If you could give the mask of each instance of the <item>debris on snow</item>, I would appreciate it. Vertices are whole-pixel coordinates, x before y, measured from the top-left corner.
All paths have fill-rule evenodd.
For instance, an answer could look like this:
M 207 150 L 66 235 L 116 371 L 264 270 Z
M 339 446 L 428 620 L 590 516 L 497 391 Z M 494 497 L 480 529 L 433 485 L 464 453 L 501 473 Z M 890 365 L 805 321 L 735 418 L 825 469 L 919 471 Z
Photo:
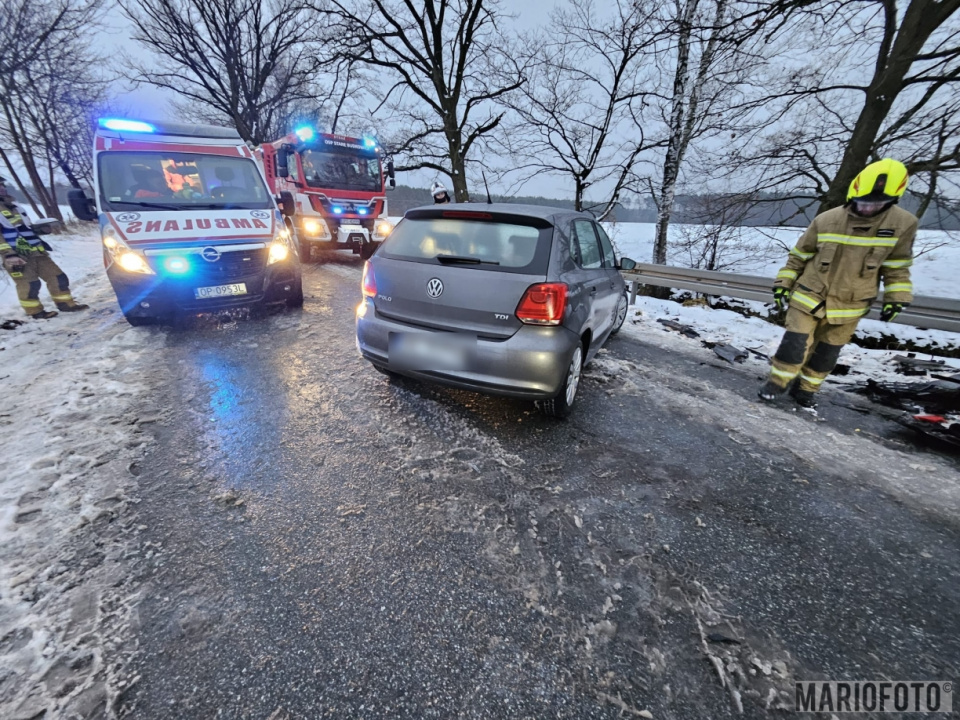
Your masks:
M 657 322 L 670 329 L 675 330 L 684 335 L 691 338 L 697 338 L 701 335 L 691 327 L 672 320 L 660 318 Z

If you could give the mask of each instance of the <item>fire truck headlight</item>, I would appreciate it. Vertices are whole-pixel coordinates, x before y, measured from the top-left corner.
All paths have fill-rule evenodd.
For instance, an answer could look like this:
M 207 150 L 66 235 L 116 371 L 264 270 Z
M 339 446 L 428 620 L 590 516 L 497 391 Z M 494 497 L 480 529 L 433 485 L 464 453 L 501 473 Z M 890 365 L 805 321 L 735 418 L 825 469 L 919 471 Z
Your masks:
M 269 247 L 268 266 L 287 259 L 289 255 L 289 250 L 285 243 L 274 241 Z
M 394 228 L 394 225 L 388 221 L 379 221 L 376 226 L 376 230 L 377 234 L 383 237 L 387 237 L 391 233 Z
M 154 274 L 154 272 L 147 263 L 143 256 L 133 251 L 123 251 L 117 258 L 117 264 L 124 270 L 131 273 L 146 274 Z

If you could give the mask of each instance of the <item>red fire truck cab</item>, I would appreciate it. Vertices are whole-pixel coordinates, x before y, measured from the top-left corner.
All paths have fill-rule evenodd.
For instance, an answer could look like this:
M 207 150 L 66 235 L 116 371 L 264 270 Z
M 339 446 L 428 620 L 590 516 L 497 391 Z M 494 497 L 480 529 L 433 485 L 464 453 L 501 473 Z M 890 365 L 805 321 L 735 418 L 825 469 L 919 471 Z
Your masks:
M 295 199 L 295 213 L 288 221 L 298 241 L 301 260 L 308 262 L 315 251 L 349 250 L 367 260 L 394 227 L 387 219 L 386 189 L 396 187 L 392 161 L 384 159 L 382 149 L 374 136 L 357 138 L 321 133 L 305 126 L 274 142 L 262 145 L 257 152 L 270 188 L 276 194 L 290 192 Z

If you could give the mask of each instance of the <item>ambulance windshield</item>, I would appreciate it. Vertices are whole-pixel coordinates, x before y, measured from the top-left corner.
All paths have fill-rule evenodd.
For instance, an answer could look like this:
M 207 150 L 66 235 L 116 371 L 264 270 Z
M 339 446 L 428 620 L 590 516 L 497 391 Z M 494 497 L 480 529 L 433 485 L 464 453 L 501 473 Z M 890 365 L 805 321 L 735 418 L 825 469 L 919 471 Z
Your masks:
M 366 156 L 355 152 L 327 150 L 304 150 L 300 152 L 305 182 L 311 187 L 376 192 L 381 192 L 380 159 L 375 156 Z
M 254 162 L 246 158 L 209 154 L 182 152 L 143 152 L 109 151 L 100 154 L 98 171 L 101 200 L 105 210 L 112 211 L 136 208 L 145 210 L 196 209 L 201 208 L 270 209 L 273 205 L 270 195 Z

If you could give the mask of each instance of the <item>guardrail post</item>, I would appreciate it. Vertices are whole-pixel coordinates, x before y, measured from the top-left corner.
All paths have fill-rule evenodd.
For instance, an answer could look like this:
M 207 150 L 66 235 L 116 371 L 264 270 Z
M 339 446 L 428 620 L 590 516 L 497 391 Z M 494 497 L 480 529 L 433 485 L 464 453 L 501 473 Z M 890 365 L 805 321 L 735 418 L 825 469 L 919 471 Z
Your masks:
M 636 299 L 638 293 L 639 283 L 637 280 L 632 280 L 630 284 L 630 298 L 629 305 L 631 306 L 635 305 Z

